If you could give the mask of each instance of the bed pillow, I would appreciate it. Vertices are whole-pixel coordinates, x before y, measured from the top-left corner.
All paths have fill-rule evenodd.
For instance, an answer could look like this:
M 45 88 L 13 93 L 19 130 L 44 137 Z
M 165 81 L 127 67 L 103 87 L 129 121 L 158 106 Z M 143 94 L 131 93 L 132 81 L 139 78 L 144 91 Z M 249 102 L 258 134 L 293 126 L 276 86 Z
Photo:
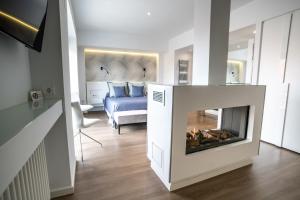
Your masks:
M 107 82 L 108 87 L 109 91 L 109 97 L 115 97 L 115 92 L 113 87 L 116 86 L 121 86 L 125 87 L 125 93 L 127 97 L 128 95 L 128 87 L 127 82 Z
M 131 97 L 143 97 L 144 95 L 144 86 L 138 86 L 132 85 L 132 90 Z
M 132 86 L 143 86 L 143 87 L 145 86 L 144 82 L 128 82 L 128 91 L 129 89 L 128 94 L 130 96 L 132 96 Z M 142 88 L 144 89 L 146 88 L 144 88 Z
M 113 86 L 114 91 L 115 95 L 115 97 L 126 97 L 127 96 L 125 90 L 125 86 Z

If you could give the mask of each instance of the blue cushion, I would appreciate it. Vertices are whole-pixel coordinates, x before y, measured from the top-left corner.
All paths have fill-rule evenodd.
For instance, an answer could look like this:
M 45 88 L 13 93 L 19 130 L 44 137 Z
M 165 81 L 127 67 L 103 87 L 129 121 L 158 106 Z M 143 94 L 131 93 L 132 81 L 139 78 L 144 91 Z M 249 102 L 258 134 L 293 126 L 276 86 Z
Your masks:
M 143 82 L 128 82 L 128 90 L 129 88 L 128 95 L 131 96 L 132 96 L 132 88 L 133 84 L 135 86 L 144 86 L 145 88 L 145 83 Z
M 115 97 L 125 97 L 126 96 L 125 87 L 126 86 L 113 86 Z
M 131 96 L 134 97 L 140 97 L 144 96 L 144 86 L 136 86 L 132 85 L 132 91 Z
M 127 82 L 107 82 L 108 87 L 109 91 L 109 97 L 115 97 L 114 86 L 118 86 L 119 87 L 124 86 L 125 88 L 125 93 L 127 97 L 128 95 L 128 87 Z

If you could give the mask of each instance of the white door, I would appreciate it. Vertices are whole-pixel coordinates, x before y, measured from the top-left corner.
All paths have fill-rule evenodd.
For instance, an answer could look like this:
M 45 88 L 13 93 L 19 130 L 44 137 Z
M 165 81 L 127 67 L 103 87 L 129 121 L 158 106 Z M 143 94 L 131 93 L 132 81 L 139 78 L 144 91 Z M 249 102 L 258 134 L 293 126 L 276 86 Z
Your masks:
M 300 133 L 298 129 L 300 120 L 300 11 L 296 11 L 293 15 L 288 52 L 288 57 L 287 61 L 285 82 L 290 84 L 286 115 L 283 143 L 283 147 L 300 153 Z
M 283 129 L 285 114 L 288 85 L 283 82 L 284 81 L 285 63 L 287 51 L 291 14 L 287 14 L 264 22 L 263 29 L 259 75 L 259 85 L 266 85 L 266 91 L 264 113 L 261 138 L 264 141 L 274 144 L 278 146 L 282 146 Z

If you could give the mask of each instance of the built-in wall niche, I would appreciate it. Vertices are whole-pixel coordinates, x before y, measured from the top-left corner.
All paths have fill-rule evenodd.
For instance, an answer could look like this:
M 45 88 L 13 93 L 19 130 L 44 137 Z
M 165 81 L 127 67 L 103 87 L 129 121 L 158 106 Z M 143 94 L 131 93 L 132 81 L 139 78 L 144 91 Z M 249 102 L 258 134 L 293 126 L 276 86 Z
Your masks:
M 127 51 L 104 50 L 100 49 L 85 49 L 86 82 L 91 82 L 114 81 L 136 81 L 155 82 L 157 78 L 157 74 L 158 54 L 154 53 L 135 52 Z
M 230 32 L 229 35 L 228 57 L 227 70 L 226 83 L 234 83 L 232 84 L 241 83 L 251 83 L 252 79 L 252 75 L 254 46 L 254 41 L 256 33 L 256 25 L 255 24 L 248 26 L 241 29 Z
M 206 110 L 190 112 L 187 115 L 186 150 L 186 154 L 188 154 L 200 151 L 207 149 L 212 148 L 245 140 L 247 136 L 248 118 L 250 106 L 244 106 L 240 107 L 222 108 Z
M 193 55 L 193 45 L 191 45 L 180 49 L 177 49 L 175 52 L 175 83 L 177 83 L 181 85 L 185 85 L 193 83 L 192 82 L 192 75 Z
M 227 68 L 226 83 L 230 83 L 228 84 L 234 83 L 232 84 L 239 83 L 245 83 L 246 69 L 246 61 L 236 60 L 228 60 L 227 63 Z

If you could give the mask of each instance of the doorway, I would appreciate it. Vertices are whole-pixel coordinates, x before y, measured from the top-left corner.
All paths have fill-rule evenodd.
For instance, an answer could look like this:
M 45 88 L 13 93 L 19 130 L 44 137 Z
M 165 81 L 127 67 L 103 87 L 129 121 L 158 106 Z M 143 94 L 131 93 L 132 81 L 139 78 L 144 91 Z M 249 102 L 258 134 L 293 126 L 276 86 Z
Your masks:
M 228 56 L 227 68 L 226 83 L 229 84 L 251 84 L 252 80 L 253 59 L 254 47 L 254 42 L 256 31 L 256 25 L 251 25 L 246 27 L 229 33 L 229 37 Z

